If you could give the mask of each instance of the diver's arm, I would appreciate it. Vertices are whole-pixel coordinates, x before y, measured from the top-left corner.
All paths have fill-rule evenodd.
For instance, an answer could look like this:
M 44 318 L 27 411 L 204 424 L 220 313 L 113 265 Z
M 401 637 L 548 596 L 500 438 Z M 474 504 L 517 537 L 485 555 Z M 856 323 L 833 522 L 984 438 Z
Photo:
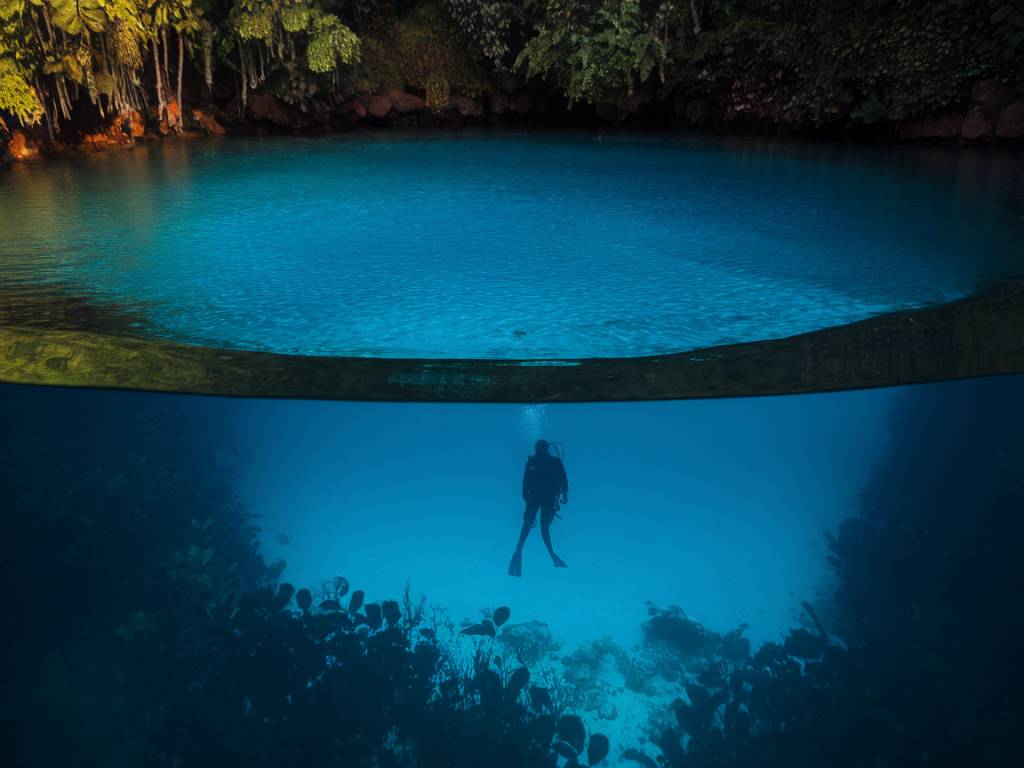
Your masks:
M 558 466 L 560 474 L 561 487 L 562 503 L 567 503 L 568 499 L 567 497 L 569 486 L 566 472 L 565 471 L 564 466 L 560 460 Z
M 528 491 L 529 489 L 528 484 L 530 464 L 530 460 L 528 458 L 524 471 L 522 485 L 522 496 L 525 501 L 528 496 Z

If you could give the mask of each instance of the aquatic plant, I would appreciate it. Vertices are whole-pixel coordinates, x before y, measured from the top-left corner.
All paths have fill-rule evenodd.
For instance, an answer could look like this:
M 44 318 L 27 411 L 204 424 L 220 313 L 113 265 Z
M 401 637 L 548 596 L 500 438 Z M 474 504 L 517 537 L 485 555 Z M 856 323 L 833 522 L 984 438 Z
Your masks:
M 542 766 L 596 764 L 611 754 L 607 738 L 586 731 L 579 709 L 581 688 L 593 687 L 598 663 L 622 667 L 629 654 L 604 640 L 566 655 L 565 674 L 535 667 L 558 645 L 543 624 L 513 621 L 507 606 L 484 611 L 470 626 L 490 624 L 493 631 L 461 636 L 407 588 L 400 599 L 366 603 L 364 590 L 353 590 L 348 606 L 315 607 L 311 589 L 278 582 L 279 571 L 260 557 L 256 524 L 234 494 L 218 455 L 231 440 L 215 409 L 154 396 L 0 387 L 11 436 L 0 449 L 0 532 L 8 543 L 4 571 L 19 588 L 8 590 L 0 652 L 4 659 L 0 754 L 7 764 L 298 765 Z M 890 451 L 865 488 L 857 515 L 843 523 L 830 543 L 836 577 L 835 606 L 826 613 L 806 601 L 807 624 L 752 652 L 741 629 L 717 634 L 676 608 L 649 607 L 641 656 L 671 675 L 677 696 L 656 739 L 664 765 L 679 767 L 927 765 L 1015 766 L 1022 754 L 1015 728 L 1022 710 L 1019 649 L 1021 576 L 1018 547 L 1022 527 L 1024 420 L 1016 381 L 1007 379 L 902 394 L 892 414 Z M 615 745 L 616 755 L 650 768 L 652 760 L 634 744 Z
M 794 627 L 781 643 L 766 643 L 754 655 L 719 654 L 691 668 L 695 678 L 684 683 L 685 695 L 672 706 L 676 723 L 658 739 L 664 761 L 671 766 L 861 766 L 870 764 L 1011 766 L 1021 761 L 1021 745 L 1007 728 L 1022 712 L 1017 636 L 1023 624 L 1019 616 L 997 608 L 1016 604 L 1022 583 L 1015 547 L 1023 524 L 1019 512 L 1024 496 L 1020 467 L 1024 466 L 1024 410 L 1013 382 L 999 380 L 908 392 L 900 398 L 891 418 L 892 441 L 889 453 L 863 491 L 859 514 L 843 522 L 829 543 L 838 580 L 835 592 L 835 627 L 827 627 L 807 600 L 802 605 L 815 631 Z M 643 754 L 635 750 L 624 756 L 646 765 Z

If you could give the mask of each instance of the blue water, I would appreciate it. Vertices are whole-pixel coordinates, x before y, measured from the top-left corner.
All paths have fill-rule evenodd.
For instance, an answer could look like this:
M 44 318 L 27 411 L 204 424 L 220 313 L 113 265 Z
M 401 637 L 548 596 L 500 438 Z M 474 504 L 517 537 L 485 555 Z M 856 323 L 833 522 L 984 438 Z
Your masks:
M 986 591 L 1019 596 L 1015 551 L 990 537 L 1019 536 L 1022 376 L 970 380 L 846 393 L 659 403 L 507 405 L 284 401 L 0 385 L 0 402 L 15 439 L 0 441 L 0 478 L 13 505 L 0 508 L 0 530 L 21 570 L 10 569 L 9 621 L 18 630 L 1 634 L 18 669 L 1 671 L 27 703 L 11 701 L 4 711 L 23 757 L 16 765 L 69 764 L 67 754 L 82 756 L 87 764 L 120 764 L 112 755 L 152 753 L 182 742 L 197 754 L 232 755 L 246 743 L 205 719 L 239 725 L 261 710 L 286 712 L 261 750 L 292 750 L 294 743 L 358 737 L 401 713 L 371 711 L 326 733 L 313 717 L 292 716 L 289 697 L 333 688 L 305 675 L 298 638 L 325 616 L 315 608 L 310 616 L 291 603 L 269 626 L 281 629 L 264 636 L 238 618 L 243 607 L 221 606 L 223 582 L 237 568 L 252 567 L 237 537 L 245 512 L 255 513 L 257 544 L 282 581 L 311 589 L 336 576 L 365 591 L 367 603 L 400 598 L 406 585 L 430 603 L 424 624 L 436 628 L 448 669 L 472 669 L 474 655 L 489 648 L 511 664 L 527 663 L 460 630 L 501 605 L 512 610 L 507 632 L 540 622 L 551 637 L 543 653 L 529 660 L 531 682 L 577 692 L 566 700 L 590 732 L 610 737 L 613 750 L 604 766 L 633 766 L 624 749 L 659 757 L 658 735 L 674 723 L 676 701 L 692 696 L 697 667 L 685 667 L 647 639 L 648 601 L 663 609 L 675 604 L 709 632 L 724 633 L 742 627 L 754 650 L 807 622 L 800 601 L 813 602 L 842 661 L 848 633 L 850 586 L 880 584 L 911 596 L 897 618 L 912 626 L 915 620 L 943 620 L 948 607 L 953 627 L 992 626 L 949 662 L 962 671 L 975 655 L 1015 648 L 1020 622 Z M 505 572 L 522 518 L 520 483 L 526 457 L 538 436 L 562 443 L 570 485 L 569 502 L 551 529 L 568 569 L 553 569 L 534 530 L 525 547 L 522 579 Z M 768 677 L 765 703 L 783 730 L 820 712 L 842 736 L 856 705 L 822 695 L 804 699 Z M 870 519 L 845 537 L 846 548 L 867 547 L 863 570 L 830 567 L 828 542 L 852 518 Z M 218 692 L 194 719 L 202 726 L 181 733 L 164 709 Z M 935 618 L 912 601 L 954 572 Z M 787 675 L 818 674 L 826 661 L 789 662 Z M 118 720 L 104 728 L 87 714 L 110 701 Z M 927 665 L 907 696 L 931 701 Z M 387 631 L 362 631 L 379 654 Z M 873 536 L 883 535 L 899 548 L 874 552 Z M 631 663 L 646 682 L 641 688 L 625 682 Z M 858 650 L 860 659 L 889 654 L 890 646 Z M 938 530 L 938 552 L 919 549 Z M 838 676 L 817 682 L 830 697 Z
M 605 636 L 626 647 L 637 645 L 648 599 L 662 606 L 677 604 L 714 631 L 725 632 L 745 622 L 753 644 L 779 639 L 799 616 L 799 603 L 830 582 L 824 533 L 853 512 L 858 492 L 887 444 L 886 416 L 895 399 L 915 390 L 884 389 L 824 395 L 657 403 L 554 405 L 442 405 L 233 400 L 216 407 L 231 414 L 244 458 L 237 487 L 246 507 L 262 515 L 264 553 L 288 562 L 283 577 L 297 584 L 316 584 L 337 573 L 367 586 L 369 600 L 399 593 L 407 580 L 459 618 L 478 618 L 481 606 L 510 605 L 518 615 L 545 622 L 569 646 Z M 535 529 L 524 548 L 522 580 L 505 575 L 522 519 L 521 481 L 525 460 L 539 437 L 563 443 L 570 486 L 569 501 L 551 530 L 555 549 L 571 567 L 555 570 Z
M 0 287 L 73 294 L 141 316 L 138 332 L 195 344 L 295 353 L 414 357 L 542 358 L 639 355 L 791 335 L 898 309 L 953 300 L 982 289 L 992 281 L 1021 276 L 1023 163 L 1008 156 L 946 151 L 818 147 L 629 136 L 446 133 L 178 143 L 19 169 L 0 175 Z

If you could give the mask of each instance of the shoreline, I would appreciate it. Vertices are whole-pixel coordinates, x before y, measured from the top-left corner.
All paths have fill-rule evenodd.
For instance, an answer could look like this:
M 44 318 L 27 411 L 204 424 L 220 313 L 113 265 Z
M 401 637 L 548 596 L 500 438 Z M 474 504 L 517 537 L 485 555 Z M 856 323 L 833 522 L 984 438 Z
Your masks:
M 354 132 L 427 131 L 469 128 L 578 132 L 627 133 L 718 138 L 789 139 L 810 144 L 897 146 L 936 146 L 1020 151 L 1024 146 L 1024 97 L 996 109 L 988 103 L 995 88 L 1012 93 L 1009 87 L 991 80 L 978 80 L 967 104 L 951 104 L 933 113 L 897 121 L 861 122 L 849 116 L 824 124 L 802 124 L 738 113 L 728 99 L 702 95 L 682 95 L 651 101 L 635 112 L 611 112 L 600 105 L 571 106 L 549 93 L 524 88 L 508 93 L 498 90 L 479 95 L 452 94 L 445 110 L 430 109 L 417 92 L 393 90 L 383 94 L 345 89 L 314 115 L 300 111 L 267 93 L 254 94 L 242 111 L 235 102 L 223 104 L 201 99 L 178 111 L 183 117 L 175 130 L 152 114 L 133 112 L 106 121 L 72 122 L 53 140 L 42 126 L 14 127 L 0 123 L 0 169 L 27 162 L 117 150 L 168 140 L 186 141 L 205 136 L 346 135 Z M 694 103 L 702 105 L 695 120 Z
M 13 326 L 0 329 L 0 381 L 17 384 L 122 389 L 250 397 L 402 402 L 581 402 L 667 400 L 800 394 L 914 384 L 941 380 L 1024 373 L 1024 283 L 1013 283 L 980 295 L 929 308 L 889 313 L 853 323 L 780 339 L 734 344 L 656 356 L 563 360 L 417 359 L 301 356 L 194 346 L 170 341 L 67 330 L 44 330 Z

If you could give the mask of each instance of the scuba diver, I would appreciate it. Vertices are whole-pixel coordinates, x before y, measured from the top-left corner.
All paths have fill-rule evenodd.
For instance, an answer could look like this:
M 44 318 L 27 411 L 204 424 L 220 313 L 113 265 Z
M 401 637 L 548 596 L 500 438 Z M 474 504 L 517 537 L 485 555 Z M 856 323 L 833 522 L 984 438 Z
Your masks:
M 541 517 L 541 534 L 555 567 L 566 568 L 566 563 L 554 552 L 550 537 L 550 526 L 556 516 L 561 504 L 567 504 L 568 481 L 561 456 L 550 455 L 548 442 L 542 439 L 536 441 L 534 454 L 527 459 L 522 486 L 522 496 L 525 502 L 524 520 L 517 545 L 509 566 L 508 575 L 521 577 L 522 546 L 536 523 L 538 511 Z

